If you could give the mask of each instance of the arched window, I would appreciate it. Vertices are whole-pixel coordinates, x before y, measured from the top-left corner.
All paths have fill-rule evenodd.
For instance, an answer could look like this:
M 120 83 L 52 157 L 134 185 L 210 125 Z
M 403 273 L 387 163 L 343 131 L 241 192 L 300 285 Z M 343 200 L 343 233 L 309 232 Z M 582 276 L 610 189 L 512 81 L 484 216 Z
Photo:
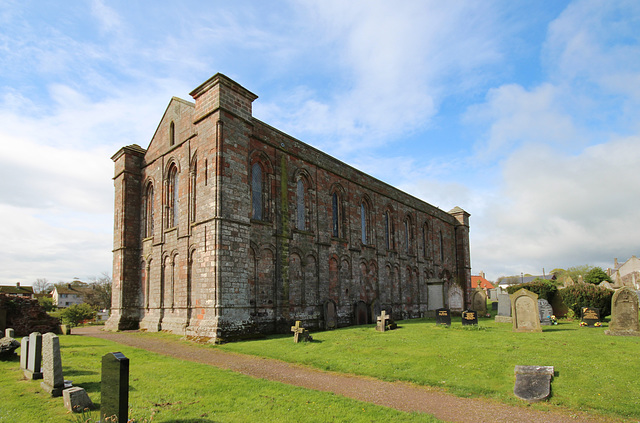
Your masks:
M 189 218 L 190 222 L 196 222 L 196 200 L 197 196 L 196 193 L 197 171 L 197 162 L 198 161 L 194 160 L 190 172 L 190 201 L 189 208 L 190 206 L 189 214 Z
M 296 228 L 299 230 L 306 230 L 306 217 L 305 194 L 305 185 L 302 178 L 297 179 L 296 194 Z
M 263 173 L 261 165 L 258 163 L 254 163 L 252 167 L 252 181 L 251 185 L 252 195 L 252 218 L 258 220 L 263 220 Z
M 392 249 L 392 224 L 389 211 L 388 210 L 384 213 L 385 235 L 385 243 L 387 250 Z
M 368 232 L 369 228 L 368 221 L 368 208 L 364 200 L 361 204 L 361 238 L 362 244 L 367 245 L 369 240 Z
M 149 237 L 153 236 L 154 232 L 154 198 L 153 185 L 149 183 L 146 190 L 144 199 L 145 199 L 144 207 L 143 212 L 143 227 L 144 237 Z
M 444 263 L 444 242 L 442 232 L 441 230 L 439 233 L 439 237 L 440 255 L 440 259 L 441 263 Z
M 167 186 L 167 201 L 166 205 L 167 209 L 167 228 L 178 226 L 179 216 L 179 195 L 178 191 L 179 187 L 179 178 L 177 166 L 173 163 L 168 171 Z
M 422 227 L 422 240 L 423 258 L 428 258 L 428 227 L 426 222 Z
M 404 222 L 405 230 L 405 252 L 408 254 L 410 251 L 410 227 L 409 220 L 407 217 Z
M 339 199 L 338 195 L 335 191 L 332 195 L 332 234 L 334 237 L 338 237 L 340 233 L 340 210 Z
M 169 140 L 170 146 L 176 145 L 175 144 L 175 125 L 173 121 L 170 123 L 169 132 Z

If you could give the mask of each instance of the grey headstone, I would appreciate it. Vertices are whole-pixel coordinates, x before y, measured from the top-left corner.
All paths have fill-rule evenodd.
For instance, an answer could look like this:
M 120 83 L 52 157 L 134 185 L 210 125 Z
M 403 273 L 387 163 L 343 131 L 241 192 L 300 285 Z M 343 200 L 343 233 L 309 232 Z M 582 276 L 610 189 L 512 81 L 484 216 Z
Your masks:
M 28 365 L 28 361 L 29 341 L 29 337 L 23 337 L 21 341 L 20 354 L 20 366 L 23 371 L 27 370 Z
M 511 305 L 510 298 L 508 294 L 499 294 L 498 297 L 498 315 L 501 316 L 506 316 L 510 317 L 511 315 Z
M 538 295 L 523 288 L 510 296 L 512 307 L 512 315 L 513 331 L 518 332 L 540 332 L 542 331 L 540 323 L 538 305 Z
M 79 413 L 88 410 L 94 409 L 94 405 L 90 399 L 88 395 L 84 389 L 80 387 L 72 387 L 63 390 L 63 397 L 64 405 L 68 410 Z
M 335 303 L 332 301 L 325 301 L 325 329 L 329 330 L 337 328 L 337 316 Z
M 514 393 L 518 398 L 531 402 L 536 402 L 544 400 L 548 398 L 550 394 L 550 383 L 554 374 L 554 370 L 553 366 L 520 366 L 516 365 L 514 371 L 516 378 Z
M 126 422 L 128 418 L 129 371 L 129 359 L 119 352 L 105 354 L 102 358 L 101 389 L 101 405 L 100 414 L 102 422 L 106 419 L 116 417 L 118 422 Z
M 437 283 L 433 284 L 427 284 L 428 302 L 428 310 L 435 310 L 444 307 L 443 283 Z
M 53 397 L 60 397 L 64 388 L 64 381 L 62 369 L 60 350 L 59 340 L 58 336 L 52 333 L 48 333 L 43 336 L 43 363 L 42 367 L 43 375 L 43 382 L 41 382 L 41 387 Z
M 15 338 L 15 332 L 13 328 L 6 328 L 5 331 L 5 337 Z
M 32 380 L 41 379 L 43 376 L 41 371 L 42 353 L 42 335 L 38 332 L 32 332 L 29 337 L 29 350 L 28 355 L 27 368 L 24 373 L 25 377 Z
M 545 299 L 538 299 L 539 318 L 541 325 L 552 325 L 551 318 L 553 314 L 553 309 L 549 302 Z
M 462 290 L 456 285 L 452 285 L 448 292 L 449 298 L 449 309 L 457 312 L 462 311 L 464 307 L 463 301 Z
M 612 298 L 611 317 L 611 321 L 609 325 L 609 329 L 604 332 L 608 335 L 631 336 L 640 336 L 640 325 L 638 317 L 639 309 L 639 304 L 637 292 L 627 287 L 623 287 L 614 293 Z
M 482 315 L 486 314 L 487 310 L 487 296 L 485 292 L 482 288 L 476 288 L 471 295 L 471 306 L 473 310 L 477 311 L 477 313 Z

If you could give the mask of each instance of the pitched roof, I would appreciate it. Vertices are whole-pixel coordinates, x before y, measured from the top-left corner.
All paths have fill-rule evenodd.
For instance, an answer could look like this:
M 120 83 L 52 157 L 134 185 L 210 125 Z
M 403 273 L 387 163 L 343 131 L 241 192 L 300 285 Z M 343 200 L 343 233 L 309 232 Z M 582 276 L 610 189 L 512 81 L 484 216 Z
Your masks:
M 82 295 L 86 292 L 91 290 L 93 288 L 82 287 L 71 285 L 72 286 L 66 285 L 64 286 L 55 286 L 53 290 L 57 290 L 58 294 L 65 294 Z
M 492 283 L 481 276 L 473 276 L 472 274 L 471 279 L 471 287 L 474 288 L 478 287 L 479 283 L 481 288 L 492 289 L 496 288 L 495 287 Z
M 9 294 L 32 295 L 33 295 L 33 287 L 31 286 L 9 285 L 8 286 L 4 285 L 0 287 L 0 293 Z

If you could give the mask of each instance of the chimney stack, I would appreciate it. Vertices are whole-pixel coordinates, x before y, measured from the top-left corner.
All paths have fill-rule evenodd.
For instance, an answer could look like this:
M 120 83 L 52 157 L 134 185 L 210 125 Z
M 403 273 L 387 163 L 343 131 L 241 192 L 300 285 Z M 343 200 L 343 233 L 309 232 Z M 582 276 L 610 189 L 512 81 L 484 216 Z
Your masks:
M 16 282 L 16 287 L 20 287 L 20 282 Z

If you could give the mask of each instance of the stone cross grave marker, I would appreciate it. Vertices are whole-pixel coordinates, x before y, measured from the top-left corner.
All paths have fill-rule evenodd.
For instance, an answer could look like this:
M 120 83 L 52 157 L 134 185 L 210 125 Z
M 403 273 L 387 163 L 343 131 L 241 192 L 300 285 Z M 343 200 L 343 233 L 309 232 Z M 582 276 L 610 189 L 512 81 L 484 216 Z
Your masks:
M 102 358 L 101 383 L 101 402 L 100 415 L 101 421 L 113 421 L 124 422 L 128 421 L 129 371 L 129 359 L 119 352 L 105 354 Z M 112 420 L 105 420 L 110 417 Z
M 531 402 L 536 402 L 544 400 L 548 398 L 550 394 L 550 384 L 554 371 L 554 366 L 520 366 L 516 365 L 514 371 L 516 378 L 514 389 L 514 394 L 519 398 Z
M 43 341 L 43 363 L 42 367 L 43 375 L 43 382 L 41 382 L 41 387 L 53 397 L 57 397 L 62 396 L 62 392 L 65 387 L 65 382 L 63 376 L 61 360 L 59 339 L 58 336 L 52 333 L 47 333 L 42 337 Z
M 13 328 L 6 328 L 5 331 L 5 337 L 15 338 L 15 332 Z
M 21 341 L 20 354 L 20 368 L 24 371 L 26 371 L 28 364 L 29 338 L 29 337 L 23 337 Z
M 611 321 L 609 325 L 609 330 L 604 331 L 606 335 L 631 336 L 640 336 L 640 326 L 638 317 L 639 309 L 639 302 L 637 292 L 628 287 L 624 287 L 615 292 L 612 299 L 611 316 Z
M 587 307 L 583 307 L 581 310 L 582 317 L 581 321 L 585 323 L 587 327 L 596 327 L 596 324 L 600 324 L 600 316 L 598 308 Z
M 473 310 L 476 310 L 477 313 L 484 315 L 487 313 L 487 296 L 483 288 L 476 288 L 472 293 L 472 299 L 471 305 Z
M 390 321 L 390 316 L 386 314 L 386 310 L 382 310 L 380 316 L 377 317 L 377 321 L 376 330 L 379 331 L 384 332 L 388 323 L 389 319 Z
M 311 340 L 310 337 L 309 332 L 306 328 L 300 327 L 300 321 L 296 321 L 295 325 L 291 327 L 291 330 L 294 334 L 294 343 L 299 343 L 300 340 L 307 341 Z
M 436 310 L 436 324 L 441 325 L 445 325 L 449 327 L 451 326 L 451 313 L 450 309 L 445 308 L 441 308 Z
M 510 295 L 512 311 L 513 332 L 542 332 L 539 316 L 538 303 L 537 301 L 538 295 L 523 288 Z
M 462 324 L 463 326 L 476 325 L 478 324 L 477 312 L 474 310 L 466 310 L 462 312 Z
M 41 371 L 42 353 L 42 335 L 38 332 L 32 332 L 29 337 L 29 349 L 27 363 L 27 368 L 24 373 L 25 377 L 32 380 L 41 379 L 43 376 Z
M 545 326 L 552 325 L 551 318 L 553 314 L 553 309 L 549 302 L 545 299 L 538 299 L 538 304 L 540 323 Z

